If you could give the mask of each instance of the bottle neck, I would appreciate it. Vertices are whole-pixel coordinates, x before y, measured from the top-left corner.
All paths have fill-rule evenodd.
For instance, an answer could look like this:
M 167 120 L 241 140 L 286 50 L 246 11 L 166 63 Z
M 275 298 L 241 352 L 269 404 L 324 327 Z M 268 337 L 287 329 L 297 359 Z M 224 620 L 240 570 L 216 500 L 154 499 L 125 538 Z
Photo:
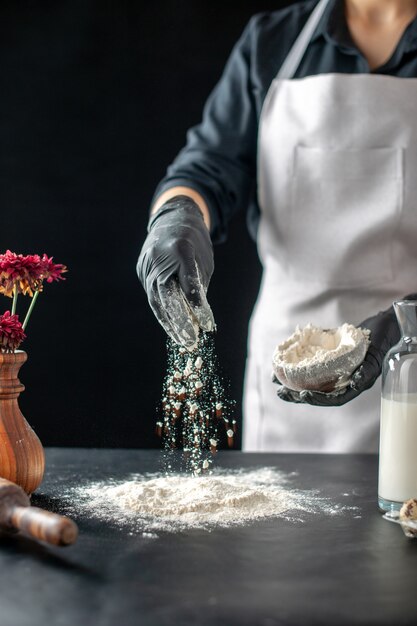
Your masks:
M 402 336 L 402 340 L 406 343 L 410 343 L 417 344 L 417 301 L 405 300 L 403 301 L 394 302 L 394 308 L 395 312 Z

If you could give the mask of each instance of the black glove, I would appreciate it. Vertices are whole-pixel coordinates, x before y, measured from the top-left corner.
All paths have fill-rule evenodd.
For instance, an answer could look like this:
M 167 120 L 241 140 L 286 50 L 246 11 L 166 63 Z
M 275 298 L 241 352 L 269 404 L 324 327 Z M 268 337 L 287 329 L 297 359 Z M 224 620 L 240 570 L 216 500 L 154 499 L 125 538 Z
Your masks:
M 156 317 L 167 333 L 175 342 L 192 350 L 197 342 L 199 328 L 209 331 L 215 328 L 214 318 L 206 297 L 207 288 L 214 269 L 213 250 L 210 235 L 198 205 L 188 196 L 179 195 L 167 201 L 150 219 L 148 226 L 148 234 L 141 251 L 137 265 L 137 273 L 147 293 L 150 305 Z
M 381 373 L 383 359 L 390 348 L 400 341 L 400 331 L 394 310 L 392 306 L 372 317 L 368 318 L 358 326 L 371 331 L 369 346 L 363 362 L 353 374 L 348 386 L 344 389 L 329 393 L 317 392 L 306 390 L 299 392 L 291 390 L 281 385 L 275 376 L 273 381 L 279 384 L 277 395 L 286 402 L 303 403 L 319 406 L 340 406 L 348 402 L 373 385 Z M 417 294 L 410 294 L 403 300 L 417 300 Z

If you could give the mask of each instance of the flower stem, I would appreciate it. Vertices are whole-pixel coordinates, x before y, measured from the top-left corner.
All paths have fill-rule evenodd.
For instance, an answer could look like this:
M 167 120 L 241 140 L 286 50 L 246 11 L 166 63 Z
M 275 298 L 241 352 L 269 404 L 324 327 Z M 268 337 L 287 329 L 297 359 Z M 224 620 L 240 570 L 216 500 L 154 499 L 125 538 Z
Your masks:
M 38 296 L 40 292 L 36 291 L 33 296 L 32 299 L 30 306 L 28 310 L 24 321 L 22 325 L 23 330 L 25 329 L 29 320 L 31 314 L 36 302 Z
M 14 315 L 16 311 L 17 299 L 18 295 L 18 291 L 16 285 L 15 285 L 13 289 L 13 298 L 11 314 Z

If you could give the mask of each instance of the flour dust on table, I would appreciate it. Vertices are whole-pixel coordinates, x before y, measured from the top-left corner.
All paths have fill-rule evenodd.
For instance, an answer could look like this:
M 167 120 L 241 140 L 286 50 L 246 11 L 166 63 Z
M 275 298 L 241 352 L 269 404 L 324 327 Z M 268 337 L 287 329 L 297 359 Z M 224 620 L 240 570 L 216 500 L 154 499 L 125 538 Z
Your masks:
M 163 394 L 159 417 L 156 426 L 158 435 L 163 438 L 167 471 L 171 472 L 177 469 L 185 469 L 195 474 L 205 473 L 211 466 L 221 438 L 226 435 L 229 448 L 233 447 L 236 430 L 236 420 L 231 418 L 235 403 L 228 399 L 225 380 L 221 375 L 214 343 L 214 332 L 201 332 L 196 347 L 191 353 L 168 338 L 167 345 L 167 372 L 163 386 Z M 183 468 L 174 468 L 172 464 L 174 458 L 178 460 L 178 454 L 171 455 L 170 450 L 183 449 Z
M 357 516 L 358 508 L 334 502 L 312 490 L 299 490 L 291 487 L 293 475 L 281 472 L 274 468 L 265 467 L 250 469 L 227 470 L 218 468 L 205 475 L 153 473 L 149 474 L 133 474 L 123 481 L 108 480 L 81 485 L 64 495 L 73 515 L 79 513 L 86 514 L 123 528 L 127 528 L 134 533 L 151 533 L 156 531 L 177 532 L 193 529 L 210 530 L 217 527 L 228 527 L 251 524 L 269 518 L 281 518 L 294 522 L 305 522 L 307 514 L 341 515 L 347 513 Z

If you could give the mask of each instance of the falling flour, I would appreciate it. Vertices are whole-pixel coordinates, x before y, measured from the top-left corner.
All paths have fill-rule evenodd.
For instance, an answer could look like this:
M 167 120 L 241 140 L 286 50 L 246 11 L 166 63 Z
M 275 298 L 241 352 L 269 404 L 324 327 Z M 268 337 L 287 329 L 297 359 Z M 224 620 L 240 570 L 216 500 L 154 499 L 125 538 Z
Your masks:
M 184 468 L 194 474 L 206 473 L 212 464 L 213 456 L 217 451 L 222 433 L 225 431 L 229 447 L 233 447 L 237 421 L 230 416 L 234 405 L 226 396 L 225 386 L 220 375 L 214 343 L 214 333 L 201 332 L 195 348 L 191 353 L 168 338 L 167 349 L 168 359 L 166 376 L 164 381 L 161 407 L 156 426 L 157 434 L 162 437 L 166 454 L 166 468 L 170 473 L 173 469 L 170 463 L 169 451 L 179 448 L 183 449 Z
M 194 476 L 183 474 L 137 474 L 122 482 L 109 481 L 92 483 L 73 489 L 71 499 L 79 511 L 138 532 L 147 533 L 154 531 L 178 532 L 190 529 L 207 529 L 243 525 L 267 518 L 284 518 L 288 520 L 303 522 L 302 513 L 336 515 L 356 508 L 333 503 L 316 492 L 291 489 L 291 477 L 273 468 L 261 468 L 248 470 L 216 470 L 209 475 Z

